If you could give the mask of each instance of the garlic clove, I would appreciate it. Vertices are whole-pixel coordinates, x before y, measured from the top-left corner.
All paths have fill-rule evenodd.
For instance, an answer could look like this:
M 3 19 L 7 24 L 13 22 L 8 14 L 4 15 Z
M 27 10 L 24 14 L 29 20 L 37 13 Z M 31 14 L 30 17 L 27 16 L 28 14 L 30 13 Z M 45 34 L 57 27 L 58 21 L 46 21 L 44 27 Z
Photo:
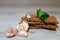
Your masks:
M 23 31 L 20 31 L 18 34 L 18 36 L 23 37 L 27 37 L 28 36 L 27 32 Z
M 12 28 L 8 28 L 6 31 L 8 33 L 10 33 L 14 32 Z
M 22 24 L 18 24 L 17 27 L 17 31 L 21 31 L 25 28 L 23 28 L 23 24 L 21 23 Z
M 16 33 L 12 28 L 10 28 L 6 30 L 6 33 L 7 37 L 13 37 L 17 34 Z
M 31 17 L 28 13 L 26 16 L 27 18 L 31 18 Z
M 24 30 L 27 31 L 29 27 L 28 23 L 24 21 L 22 23 L 24 27 Z

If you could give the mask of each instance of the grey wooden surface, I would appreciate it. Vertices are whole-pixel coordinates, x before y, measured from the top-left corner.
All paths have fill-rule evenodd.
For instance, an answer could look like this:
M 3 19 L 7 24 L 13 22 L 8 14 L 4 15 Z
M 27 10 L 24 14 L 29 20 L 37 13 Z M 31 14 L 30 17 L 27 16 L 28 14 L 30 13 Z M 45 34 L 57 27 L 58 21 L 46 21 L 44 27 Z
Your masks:
M 15 29 L 16 29 L 16 26 L 20 20 L 22 16 L 24 16 L 26 13 L 31 12 L 36 13 L 36 9 L 41 8 L 46 11 L 51 15 L 55 16 L 60 23 L 60 8 L 56 7 L 26 7 L 16 8 L 12 8 L 6 7 L 4 8 L 0 8 L 0 40 L 60 40 L 60 24 L 58 24 L 59 28 L 55 31 L 42 29 L 30 29 L 28 33 L 29 36 L 26 38 L 24 38 L 16 36 L 12 38 L 6 38 L 6 32 L 5 32 L 7 28 L 12 27 Z

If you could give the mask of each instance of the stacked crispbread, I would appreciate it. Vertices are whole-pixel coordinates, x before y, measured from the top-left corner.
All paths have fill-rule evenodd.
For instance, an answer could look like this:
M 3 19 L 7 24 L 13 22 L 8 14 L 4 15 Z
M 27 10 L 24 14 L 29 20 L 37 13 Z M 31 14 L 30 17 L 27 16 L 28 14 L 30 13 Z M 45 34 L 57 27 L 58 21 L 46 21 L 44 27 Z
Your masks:
M 56 30 L 58 22 L 56 18 L 53 16 L 49 16 L 46 20 L 47 23 L 44 22 L 39 18 L 35 15 L 31 15 L 30 14 L 31 18 L 28 18 L 25 16 L 21 18 L 21 21 L 27 21 L 27 22 L 29 25 L 29 29 L 49 29 Z

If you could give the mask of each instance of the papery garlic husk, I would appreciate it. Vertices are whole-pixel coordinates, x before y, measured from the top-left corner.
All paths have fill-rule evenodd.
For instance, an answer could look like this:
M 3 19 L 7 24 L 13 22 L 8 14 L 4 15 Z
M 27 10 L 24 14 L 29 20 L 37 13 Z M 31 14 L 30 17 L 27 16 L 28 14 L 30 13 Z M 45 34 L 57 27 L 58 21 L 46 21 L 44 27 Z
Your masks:
M 18 34 L 18 36 L 23 37 L 28 37 L 28 36 L 27 32 L 23 31 L 20 31 Z

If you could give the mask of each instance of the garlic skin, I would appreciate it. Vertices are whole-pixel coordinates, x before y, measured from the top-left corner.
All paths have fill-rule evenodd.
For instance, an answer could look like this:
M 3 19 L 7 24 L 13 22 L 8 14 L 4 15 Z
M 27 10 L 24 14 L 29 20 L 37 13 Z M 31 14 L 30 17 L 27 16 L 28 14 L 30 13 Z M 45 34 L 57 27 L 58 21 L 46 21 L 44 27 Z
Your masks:
M 27 22 L 23 21 L 22 23 L 24 27 L 24 31 L 27 31 L 29 27 L 29 26 Z
M 28 18 L 32 18 L 31 17 L 28 13 L 26 17 Z
M 18 36 L 23 37 L 27 37 L 28 36 L 27 32 L 23 31 L 20 31 L 18 34 Z

